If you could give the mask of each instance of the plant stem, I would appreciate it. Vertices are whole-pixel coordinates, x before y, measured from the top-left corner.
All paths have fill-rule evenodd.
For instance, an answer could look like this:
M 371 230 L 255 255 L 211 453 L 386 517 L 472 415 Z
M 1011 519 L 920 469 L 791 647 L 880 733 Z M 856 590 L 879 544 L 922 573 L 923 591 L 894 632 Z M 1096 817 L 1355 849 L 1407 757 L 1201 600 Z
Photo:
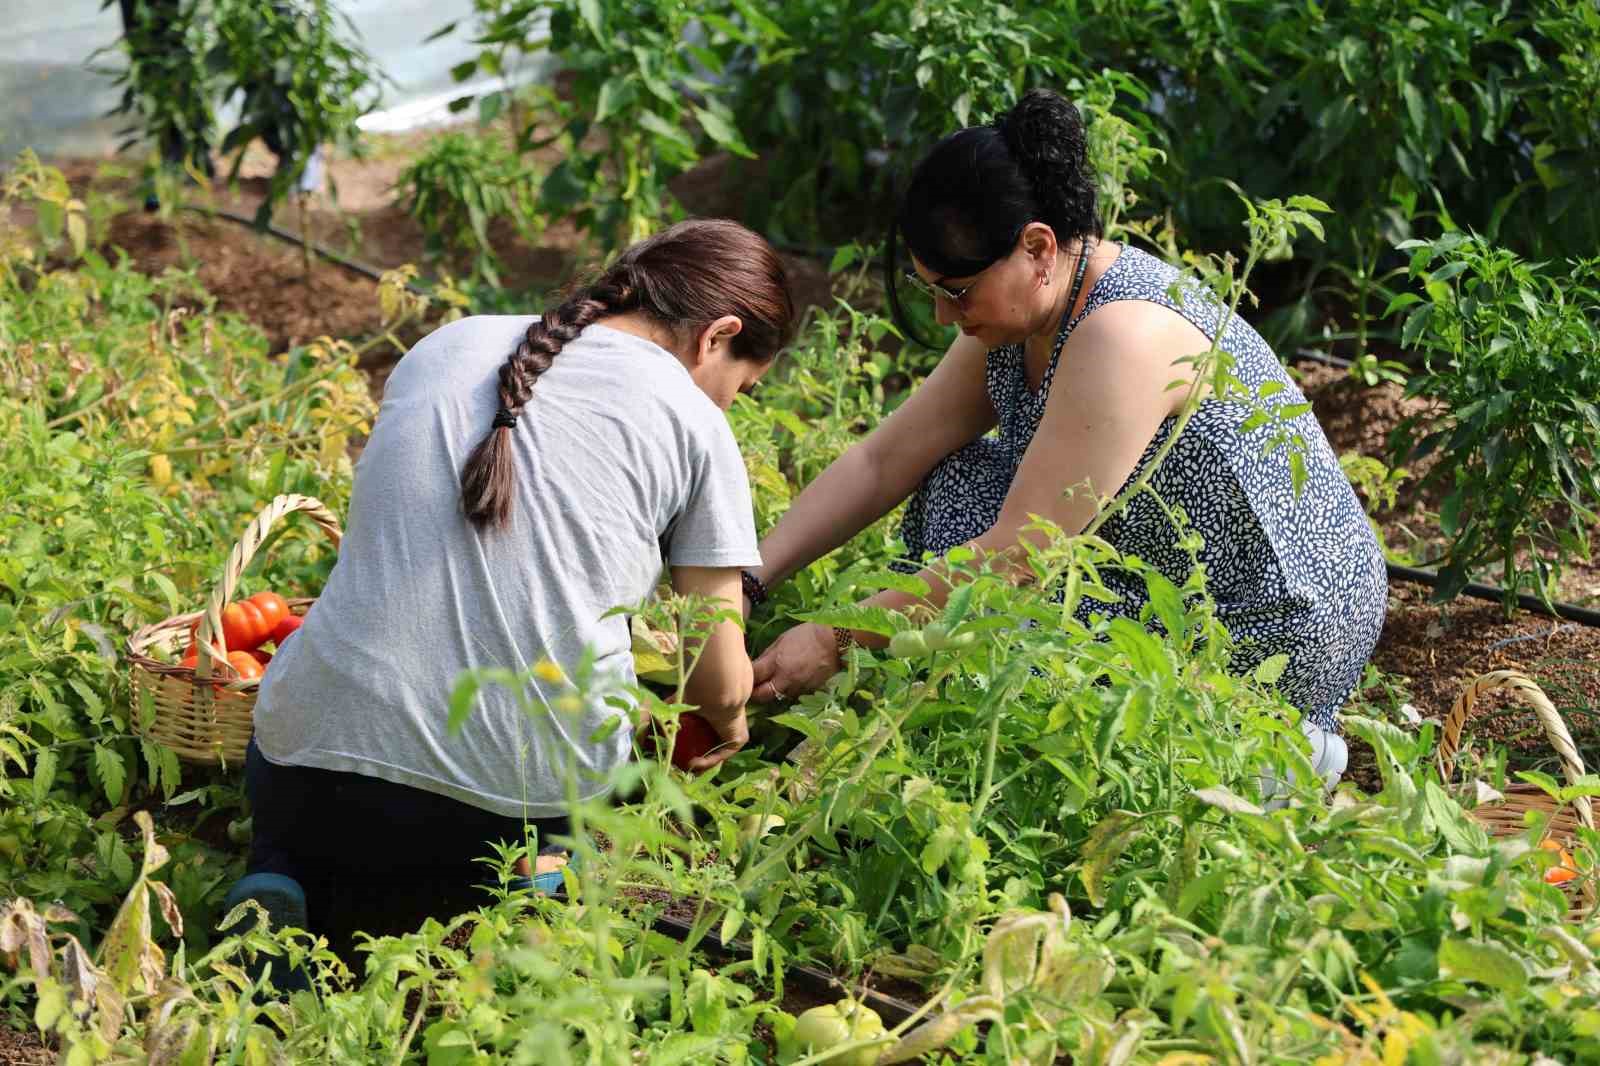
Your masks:
M 301 194 L 297 198 L 301 235 L 301 248 L 304 274 L 303 281 L 309 286 L 311 281 L 313 268 L 311 248 L 312 240 L 308 222 L 308 194 Z M 308 314 L 311 308 L 307 307 Z
M 971 816 L 971 820 L 974 824 L 979 822 L 991 798 L 999 731 L 1000 731 L 1001 708 L 997 705 L 992 716 L 985 747 L 983 779 L 978 798 Z
M 77 409 L 45 423 L 45 428 L 52 429 L 77 419 L 124 393 L 147 376 L 148 370 L 125 381 L 113 389 L 109 390 L 93 401 Z

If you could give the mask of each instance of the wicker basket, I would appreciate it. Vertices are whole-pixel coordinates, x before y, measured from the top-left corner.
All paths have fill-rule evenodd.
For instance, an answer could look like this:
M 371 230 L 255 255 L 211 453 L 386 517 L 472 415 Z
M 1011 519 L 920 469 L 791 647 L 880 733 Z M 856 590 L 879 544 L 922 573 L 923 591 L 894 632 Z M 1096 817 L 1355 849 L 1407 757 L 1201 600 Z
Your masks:
M 222 608 L 231 601 L 244 570 L 274 524 L 293 512 L 303 512 L 325 531 L 337 548 L 342 535 L 337 519 L 319 500 L 301 495 L 278 495 L 246 528 L 229 557 L 204 611 L 184 613 L 138 629 L 129 640 L 135 730 L 175 751 L 182 759 L 203 764 L 234 763 L 242 761 L 252 730 L 252 714 L 259 682 L 255 680 L 214 681 L 215 663 L 225 663 L 227 650 L 220 620 Z M 199 620 L 197 665 L 191 669 L 154 656 L 170 657 L 189 639 L 189 627 Z M 314 599 L 288 599 L 291 612 L 302 615 Z M 213 641 L 222 650 L 212 651 Z
M 1520 694 L 1533 707 L 1561 761 L 1568 783 L 1576 783 L 1585 773 L 1583 762 L 1560 714 L 1538 684 L 1518 671 L 1498 670 L 1482 674 L 1469 683 L 1457 698 L 1444 722 L 1437 751 L 1440 780 L 1448 782 L 1452 776 L 1465 722 L 1476 701 L 1491 692 L 1509 690 Z M 1528 830 L 1523 815 L 1531 810 L 1547 813 L 1546 836 L 1569 848 L 1579 825 L 1595 829 L 1590 797 L 1579 796 L 1570 804 L 1560 804 L 1535 784 L 1517 782 L 1506 784 L 1503 800 L 1474 808 L 1470 813 L 1494 836 L 1517 836 Z M 1592 877 L 1578 877 L 1564 886 L 1573 902 L 1569 916 L 1576 921 L 1593 909 L 1597 897 Z

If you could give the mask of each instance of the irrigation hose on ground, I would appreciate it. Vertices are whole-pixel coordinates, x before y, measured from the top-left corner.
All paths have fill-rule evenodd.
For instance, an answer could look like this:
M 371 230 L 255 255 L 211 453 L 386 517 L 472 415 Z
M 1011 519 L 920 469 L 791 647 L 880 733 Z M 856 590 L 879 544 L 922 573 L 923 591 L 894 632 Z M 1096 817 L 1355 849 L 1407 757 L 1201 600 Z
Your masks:
M 1527 593 L 1519 593 L 1516 602 L 1525 609 L 1590 626 L 1600 626 L 1600 610 L 1564 603 L 1546 604 L 1539 598 Z M 311 251 L 323 259 L 376 282 L 381 281 L 382 273 L 373 267 L 312 242 Z M 1430 588 L 1438 588 L 1439 578 L 1438 572 L 1389 562 L 1387 566 L 1389 579 L 1422 584 Z M 228 210 L 208 208 L 182 203 L 180 209 L 209 217 L 226 219 L 257 230 L 254 219 Z M 1490 585 L 1471 583 L 1463 588 L 1462 594 L 1494 602 L 1503 601 L 1503 590 Z M 1295 352 L 1295 356 L 1347 369 L 1352 365 L 1349 360 L 1303 347 Z M 303 244 L 300 236 L 270 222 L 264 232 L 298 248 Z M 415 295 L 424 296 L 430 295 L 414 284 L 407 282 L 406 288 Z

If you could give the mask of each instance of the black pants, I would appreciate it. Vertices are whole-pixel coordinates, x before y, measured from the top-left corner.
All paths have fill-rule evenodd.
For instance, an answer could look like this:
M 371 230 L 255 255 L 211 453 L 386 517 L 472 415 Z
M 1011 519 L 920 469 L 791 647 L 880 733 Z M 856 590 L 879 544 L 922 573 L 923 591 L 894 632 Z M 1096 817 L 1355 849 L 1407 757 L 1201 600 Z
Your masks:
M 562 851 L 549 838 L 569 833 L 567 818 L 528 820 L 503 816 L 423 790 L 359 774 L 270 763 L 251 740 L 246 753 L 245 782 L 254 821 L 248 871 L 278 873 L 297 880 L 306 892 L 310 931 L 327 936 L 333 949 L 349 963 L 355 932 L 395 935 L 414 930 L 429 915 L 443 920 L 488 901 L 483 886 L 494 881 L 493 868 L 478 860 L 493 856 L 493 842 L 521 843 L 526 837 L 538 851 Z

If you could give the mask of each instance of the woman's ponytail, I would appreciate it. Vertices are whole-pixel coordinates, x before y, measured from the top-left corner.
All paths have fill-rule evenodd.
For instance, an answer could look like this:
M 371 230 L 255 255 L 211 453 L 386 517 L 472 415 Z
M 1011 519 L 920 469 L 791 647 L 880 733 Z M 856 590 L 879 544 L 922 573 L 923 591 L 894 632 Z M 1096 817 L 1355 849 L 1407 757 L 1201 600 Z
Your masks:
M 530 325 L 519 345 L 499 370 L 498 408 L 490 430 L 469 456 L 462 473 L 462 498 L 465 515 L 479 529 L 504 527 L 509 521 L 516 482 L 511 434 L 531 397 L 534 386 L 564 347 L 597 319 L 634 310 L 639 306 L 638 289 L 615 276 L 627 272 L 619 266 L 595 283 L 577 291 L 554 310 Z

